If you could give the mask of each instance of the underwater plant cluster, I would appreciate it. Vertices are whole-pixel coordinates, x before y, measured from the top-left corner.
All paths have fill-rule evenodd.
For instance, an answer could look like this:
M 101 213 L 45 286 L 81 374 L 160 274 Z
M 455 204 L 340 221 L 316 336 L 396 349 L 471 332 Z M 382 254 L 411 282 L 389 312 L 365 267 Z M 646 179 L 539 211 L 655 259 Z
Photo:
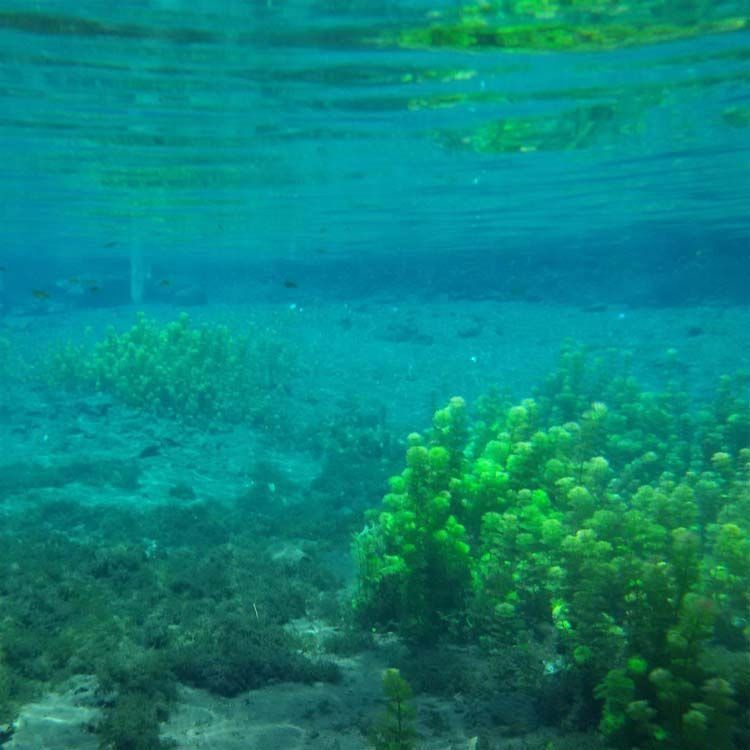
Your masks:
M 19 709 L 51 686 L 85 676 L 101 718 L 92 727 L 104 747 L 152 750 L 171 746 L 161 732 L 178 702 L 180 684 L 229 698 L 279 681 L 334 684 L 350 677 L 365 654 L 389 659 L 383 678 L 383 715 L 353 728 L 375 748 L 417 748 L 427 726 L 420 696 L 465 694 L 472 710 L 464 725 L 481 732 L 485 743 L 508 732 L 527 735 L 543 725 L 579 733 L 596 747 L 599 733 L 607 747 L 738 750 L 750 742 L 750 378 L 722 377 L 709 401 L 690 396 L 678 356 L 668 352 L 662 390 L 646 390 L 632 374 L 635 364 L 620 352 L 596 358 L 575 345 L 564 347 L 558 368 L 520 404 L 491 390 L 471 408 L 458 396 L 435 412 L 431 429 L 408 435 L 405 470 L 392 478 L 381 508 L 367 511 L 368 525 L 354 537 L 358 575 L 354 593 L 328 566 L 361 522 L 358 512 L 394 464 L 397 441 L 380 418 L 347 405 L 345 414 L 330 412 L 301 429 L 289 423 L 278 434 L 259 426 L 267 445 L 256 443 L 238 484 L 223 464 L 224 483 L 204 485 L 178 472 L 156 486 L 149 480 L 200 443 L 200 454 L 227 457 L 222 444 L 249 438 L 237 426 L 242 414 L 256 426 L 255 394 L 265 392 L 271 412 L 282 406 L 273 393 L 294 372 L 282 346 L 247 341 L 223 326 L 194 327 L 186 315 L 164 325 L 140 315 L 133 328 L 83 348 L 69 345 L 43 361 L 38 387 L 50 397 L 60 388 L 76 392 L 67 407 L 76 416 L 94 393 L 107 394 L 104 407 L 95 399 L 86 419 L 128 438 L 142 433 L 156 416 L 165 417 L 140 453 L 129 439 L 126 453 L 56 457 L 6 464 L 0 488 L 8 512 L 0 557 L 4 618 L 0 626 L 0 720 L 10 727 Z M 320 474 L 298 483 L 262 458 L 291 444 L 314 457 Z M 317 641 L 301 629 L 307 617 L 331 632 Z M 52 398 L 58 421 L 68 412 Z M 184 429 L 208 422 L 215 430 Z M 289 508 L 305 508 L 292 521 Z M 401 638 L 377 638 L 385 630 Z
M 237 421 L 262 415 L 271 396 L 291 367 L 291 356 L 272 335 L 255 331 L 248 335 L 237 334 L 224 325 L 194 325 L 186 312 L 173 321 L 162 324 L 139 312 L 135 325 L 129 331 L 119 332 L 110 326 L 105 337 L 91 348 L 69 344 L 55 352 L 49 364 L 49 377 L 54 383 L 76 390 L 92 390 L 111 394 L 128 406 L 188 421 L 215 419 Z
M 669 382 L 661 393 L 642 389 L 622 361 L 613 377 L 613 362 L 593 361 L 581 349 L 567 348 L 559 366 L 532 398 L 512 406 L 494 394 L 480 400 L 472 417 L 464 400 L 456 397 L 435 413 L 431 431 L 409 435 L 405 470 L 390 480 L 390 491 L 353 544 L 360 570 L 354 610 L 363 626 L 394 630 L 416 642 L 479 643 L 491 652 L 546 641 L 549 656 L 537 669 L 568 695 L 567 719 L 597 725 L 612 745 L 624 748 L 741 748 L 750 744 L 750 411 L 746 377 L 721 378 L 713 403 L 698 404 L 680 387 L 678 369 L 668 362 Z

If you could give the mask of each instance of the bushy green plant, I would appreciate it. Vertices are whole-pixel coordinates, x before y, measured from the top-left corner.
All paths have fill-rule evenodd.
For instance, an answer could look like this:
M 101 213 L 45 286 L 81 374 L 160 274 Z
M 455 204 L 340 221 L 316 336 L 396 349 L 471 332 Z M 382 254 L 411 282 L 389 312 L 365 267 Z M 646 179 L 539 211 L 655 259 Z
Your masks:
M 56 352 L 49 362 L 48 371 L 51 382 L 70 388 L 110 393 L 128 406 L 170 416 L 191 420 L 210 418 L 237 420 L 262 414 L 272 393 L 279 387 L 292 366 L 289 352 L 269 334 L 237 335 L 224 325 L 194 326 L 185 312 L 173 322 L 162 324 L 139 313 L 135 325 L 123 334 L 110 327 L 105 337 L 91 348 L 69 345 Z
M 405 472 L 391 480 L 391 491 L 354 544 L 361 570 L 355 608 L 364 623 L 398 630 L 424 639 L 438 636 L 437 623 L 464 621 L 485 642 L 517 644 L 552 626 L 556 633 L 560 668 L 577 675 L 578 702 L 600 712 L 601 728 L 611 741 L 628 748 L 738 747 L 737 737 L 749 731 L 750 692 L 741 692 L 750 631 L 750 454 L 747 426 L 750 415 L 746 379 L 723 379 L 715 403 L 694 407 L 674 377 L 662 392 L 644 392 L 628 372 L 627 362 L 615 373 L 609 363 L 588 361 L 580 350 L 567 349 L 560 366 L 533 398 L 512 407 L 483 403 L 479 419 L 470 421 L 464 401 L 456 399 L 438 413 L 427 437 L 411 436 Z M 724 650 L 721 664 L 714 659 L 717 646 Z
M 390 668 L 384 671 L 382 679 L 382 686 L 385 703 L 385 710 L 375 728 L 373 735 L 373 747 L 377 750 L 412 750 L 415 746 L 417 735 L 414 724 L 416 712 L 412 702 L 413 696 L 412 690 L 409 684 L 401 675 L 398 669 Z
M 455 517 L 462 509 L 453 506 L 448 488 L 451 476 L 460 468 L 456 463 L 458 446 L 464 441 L 465 403 L 460 399 L 453 399 L 447 408 L 435 413 L 435 424 L 428 446 L 422 436 L 415 433 L 408 437 L 407 466 L 402 475 L 391 478 L 391 491 L 384 498 L 384 510 L 375 516 L 375 524 L 360 534 L 355 543 L 355 549 L 363 574 L 360 578 L 361 589 L 357 604 L 368 620 L 380 622 L 399 622 L 408 630 L 421 635 L 441 627 L 440 615 L 460 608 L 465 602 L 464 596 L 470 582 L 469 547 L 466 541 L 466 529 Z

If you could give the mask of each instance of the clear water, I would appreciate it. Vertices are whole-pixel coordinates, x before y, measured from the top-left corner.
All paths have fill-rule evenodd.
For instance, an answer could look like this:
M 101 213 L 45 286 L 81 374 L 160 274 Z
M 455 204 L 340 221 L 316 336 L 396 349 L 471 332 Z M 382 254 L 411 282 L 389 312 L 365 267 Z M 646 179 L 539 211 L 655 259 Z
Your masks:
M 748 623 L 750 400 L 750 349 L 750 0 L 614 0 L 250 0 L 6 1 L 0 5 L 0 691 L 0 747 L 135 750 L 212 747 L 216 750 L 413 750 L 412 736 L 387 745 L 382 714 L 402 685 L 385 668 L 399 668 L 414 688 L 419 748 L 618 748 L 738 750 L 750 746 Z M 430 465 L 425 486 L 387 479 L 404 471 L 405 449 L 423 440 Z M 677 715 L 663 673 L 668 666 L 691 716 Z M 544 381 L 568 341 L 561 374 Z M 528 467 L 547 450 L 558 452 L 540 470 Z M 541 404 L 507 410 L 534 393 Z M 609 540 L 588 548 L 593 529 Z
M 747 252 L 750 187 L 748 116 L 748 32 L 701 34 L 673 42 L 594 51 L 408 49 L 389 42 L 399 30 L 428 25 L 440 10 L 449 21 L 455 4 L 368 2 L 205 2 L 71 3 L 7 2 L 0 17 L 3 65 L 0 71 L 4 256 L 26 258 L 126 258 L 133 252 L 180 261 L 207 257 L 212 264 L 268 258 L 325 260 L 323 253 L 357 260 L 422 255 L 430 262 L 460 253 L 476 253 L 492 259 L 551 251 L 566 257 L 660 255 L 674 243 L 690 242 L 706 253 Z M 711 18 L 743 19 L 747 2 L 660 4 L 661 14 L 645 14 L 645 26 L 673 18 L 687 28 Z M 487 134 L 502 121 L 512 132 L 493 141 Z

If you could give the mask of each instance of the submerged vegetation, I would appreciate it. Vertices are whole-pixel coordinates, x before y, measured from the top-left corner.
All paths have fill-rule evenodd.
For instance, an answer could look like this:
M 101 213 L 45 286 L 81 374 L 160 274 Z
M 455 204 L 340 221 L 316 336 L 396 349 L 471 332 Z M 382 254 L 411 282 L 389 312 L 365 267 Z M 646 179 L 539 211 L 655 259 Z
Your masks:
M 104 710 L 98 729 L 104 747 L 152 750 L 166 746 L 159 739 L 159 723 L 166 718 L 173 703 L 178 682 L 227 697 L 277 681 L 336 681 L 338 668 L 328 660 L 304 656 L 304 640 L 287 627 L 335 582 L 312 560 L 292 577 L 286 562 L 272 560 L 263 544 L 231 531 L 240 524 L 237 515 L 200 504 L 162 508 L 138 515 L 127 509 L 81 507 L 74 504 L 49 502 L 30 511 L 25 519 L 8 524 L 0 546 L 0 597 L 4 605 L 0 630 L 0 724 L 10 721 L 20 706 L 36 695 L 43 686 L 56 685 L 75 675 L 96 675 L 98 703 Z M 67 531 L 75 526 L 77 539 Z
M 423 643 L 450 632 L 454 640 L 478 639 L 489 652 L 552 639 L 544 670 L 571 693 L 567 709 L 582 719 L 597 716 L 601 731 L 619 748 L 740 748 L 750 742 L 750 523 L 750 408 L 747 378 L 722 378 L 713 404 L 695 405 L 674 379 L 663 392 L 644 391 L 626 371 L 615 377 L 612 366 L 590 361 L 581 351 L 567 350 L 558 369 L 533 398 L 512 407 L 494 396 L 481 400 L 472 419 L 464 400 L 456 398 L 436 413 L 429 433 L 409 435 L 405 471 L 391 479 L 391 489 L 354 544 L 360 572 L 355 608 L 362 625 L 394 629 Z
M 262 415 L 275 391 L 280 387 L 291 368 L 291 355 L 272 334 L 256 331 L 249 335 L 239 335 L 222 325 L 194 326 L 186 312 L 173 322 L 162 324 L 140 313 L 134 326 L 123 334 L 110 327 L 105 337 L 91 348 L 69 344 L 58 351 L 50 360 L 48 376 L 52 382 L 70 389 L 96 391 L 111 394 L 128 406 L 172 417 L 193 421 L 213 418 L 234 421 Z
M 413 704 L 413 693 L 410 685 L 401 675 L 398 669 L 390 668 L 384 671 L 382 679 L 383 694 L 385 701 L 385 709 L 373 734 L 373 746 L 375 750 L 412 750 L 415 746 L 417 734 L 414 725 L 416 713 Z
M 543 723 L 602 735 L 610 747 L 738 750 L 750 741 L 750 403 L 746 376 L 723 377 L 711 401 L 698 402 L 687 394 L 676 358 L 666 359 L 666 388 L 653 392 L 640 387 L 623 355 L 595 359 L 576 347 L 567 347 L 557 368 L 528 399 L 515 404 L 491 392 L 471 408 L 459 397 L 435 413 L 431 430 L 407 436 L 406 466 L 353 545 L 359 569 L 353 611 L 341 605 L 350 595 L 324 562 L 357 524 L 357 507 L 392 465 L 396 443 L 378 415 L 349 404 L 295 433 L 296 448 L 314 456 L 321 475 L 299 484 L 257 456 L 245 483 L 221 499 L 203 499 L 186 479 L 142 504 L 141 482 L 159 451 L 52 463 L 45 457 L 6 464 L 0 489 L 8 510 L 0 553 L 0 726 L 37 694 L 74 676 L 90 675 L 101 716 L 95 726 L 104 747 L 159 750 L 170 746 L 159 734 L 182 683 L 228 698 L 278 681 L 335 682 L 345 662 L 381 645 L 379 632 L 394 631 L 407 647 L 383 679 L 384 713 L 362 725 L 374 747 L 401 750 L 417 746 L 425 724 L 417 720 L 412 692 L 469 696 L 469 701 L 510 732 L 529 733 Z M 242 366 L 257 366 L 226 329 L 194 328 L 185 317 L 164 327 L 141 317 L 133 330 L 108 337 L 76 358 L 72 348 L 52 366 L 52 382 L 86 390 L 99 388 L 146 412 L 188 419 L 205 418 L 203 410 L 179 414 L 164 379 L 188 402 L 195 383 L 226 405 L 210 418 L 237 419 Z M 314 642 L 294 624 L 311 618 L 331 627 L 331 634 Z M 224 370 L 229 371 L 227 392 L 213 382 Z M 131 402 L 117 391 L 132 385 L 139 397 Z M 214 364 L 196 367 L 197 348 Z M 106 503 L 113 496 L 133 499 L 132 505 Z

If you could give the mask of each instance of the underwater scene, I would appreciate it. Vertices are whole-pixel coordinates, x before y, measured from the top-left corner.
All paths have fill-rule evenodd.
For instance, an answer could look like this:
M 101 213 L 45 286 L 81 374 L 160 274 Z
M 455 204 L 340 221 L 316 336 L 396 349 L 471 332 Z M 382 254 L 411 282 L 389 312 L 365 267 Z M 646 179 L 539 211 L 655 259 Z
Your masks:
M 67 0 L 0 3 L 0 220 L 0 749 L 15 750 L 743 750 L 750 747 L 750 4 L 744 0 Z

